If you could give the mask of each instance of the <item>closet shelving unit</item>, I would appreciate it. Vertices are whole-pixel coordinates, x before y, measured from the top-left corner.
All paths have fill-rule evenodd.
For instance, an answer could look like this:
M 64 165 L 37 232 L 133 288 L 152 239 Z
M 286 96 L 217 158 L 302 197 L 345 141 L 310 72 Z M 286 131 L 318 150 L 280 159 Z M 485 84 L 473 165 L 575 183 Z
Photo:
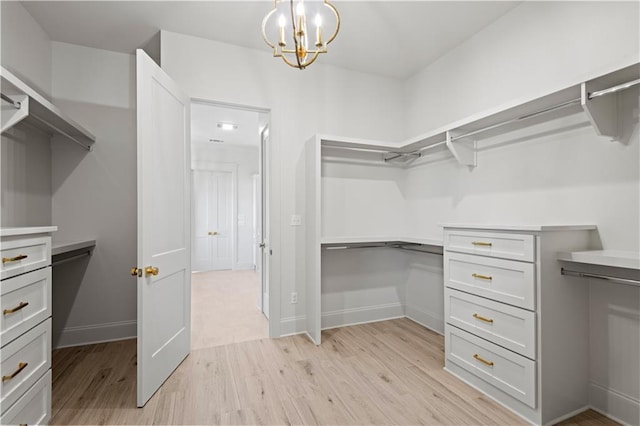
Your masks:
M 19 123 L 23 122 L 28 123 L 52 136 L 58 136 L 75 143 L 91 152 L 96 139 L 93 134 L 70 118 L 58 108 L 26 83 L 5 68 L 0 66 L 0 91 L 2 102 L 1 127 L 1 134 Z M 90 254 L 95 244 L 95 240 L 89 239 L 68 243 L 53 243 L 52 254 L 54 262 L 64 262 L 75 259 L 81 256 Z
M 13 74 L 4 68 L 0 66 L 0 88 L 2 103 L 2 117 L 1 132 L 3 133 L 7 130 L 23 120 L 29 123 L 51 135 L 60 135 L 90 151 L 95 140 L 95 136 L 67 116 L 58 108 Z
M 620 141 L 619 128 L 619 92 L 640 84 L 640 63 L 630 62 L 620 69 L 565 87 L 560 87 L 537 96 L 516 100 L 482 112 L 402 142 L 368 140 L 326 135 L 317 135 L 307 142 L 304 152 L 304 204 L 301 208 L 306 212 L 305 242 L 306 326 L 309 337 L 317 344 L 321 342 L 322 296 L 322 253 L 328 249 L 374 247 L 401 247 L 403 242 L 415 242 L 418 249 L 433 253 L 442 253 L 442 237 L 433 237 L 418 241 L 401 236 L 381 220 L 365 232 L 335 232 L 322 224 L 327 220 L 327 214 L 337 214 L 327 210 L 326 196 L 328 189 L 323 180 L 326 170 L 339 163 L 356 167 L 375 166 L 379 171 L 407 168 L 421 163 L 420 159 L 434 153 L 450 153 L 461 166 L 477 167 L 478 141 L 555 119 L 576 114 L 584 114 L 598 135 Z M 342 210 L 337 216 L 349 216 L 346 205 L 354 201 L 346 198 L 343 204 L 333 202 L 334 206 Z M 376 215 L 376 209 L 369 208 L 366 214 L 360 213 L 364 218 L 370 214 Z M 378 205 L 383 208 L 393 200 L 379 201 Z
M 462 165 L 473 167 L 477 166 L 478 141 L 564 116 L 583 113 L 598 135 L 608 137 L 615 141 L 619 140 L 617 94 L 640 83 L 640 64 L 634 63 L 623 68 L 578 84 L 545 93 L 537 97 L 519 99 L 479 113 L 402 142 L 382 142 L 323 136 L 321 144 L 322 148 L 337 150 L 349 150 L 360 153 L 360 160 L 383 162 L 402 167 L 408 167 L 417 159 L 431 153 L 446 150 Z M 354 160 L 356 155 L 341 154 L 346 159 Z

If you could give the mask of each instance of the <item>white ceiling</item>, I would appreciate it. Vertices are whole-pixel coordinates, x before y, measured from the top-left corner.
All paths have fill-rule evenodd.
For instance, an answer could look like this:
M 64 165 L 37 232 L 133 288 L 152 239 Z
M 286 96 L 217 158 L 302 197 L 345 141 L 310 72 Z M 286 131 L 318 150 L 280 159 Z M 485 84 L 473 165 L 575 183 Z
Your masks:
M 470 37 L 520 3 L 516 1 L 346 1 L 335 0 L 334 4 L 340 12 L 342 23 L 340 32 L 325 54 L 317 61 L 350 69 L 404 79 L 412 75 Z M 196 36 L 261 50 L 270 54 L 270 49 L 263 41 L 260 28 L 263 16 L 274 6 L 272 1 L 22 1 L 23 5 L 53 40 L 125 53 L 130 53 L 142 46 L 160 29 Z
M 260 113 L 243 109 L 230 108 L 210 104 L 193 102 L 191 106 L 191 139 L 193 143 L 200 143 L 213 144 L 216 146 L 234 146 L 253 147 L 258 148 L 260 139 L 259 132 L 266 123 L 263 119 L 267 118 L 265 114 Z M 219 123 L 235 124 L 238 128 L 234 130 L 223 130 L 216 125 Z M 216 140 L 221 140 L 224 142 L 211 142 L 211 139 Z

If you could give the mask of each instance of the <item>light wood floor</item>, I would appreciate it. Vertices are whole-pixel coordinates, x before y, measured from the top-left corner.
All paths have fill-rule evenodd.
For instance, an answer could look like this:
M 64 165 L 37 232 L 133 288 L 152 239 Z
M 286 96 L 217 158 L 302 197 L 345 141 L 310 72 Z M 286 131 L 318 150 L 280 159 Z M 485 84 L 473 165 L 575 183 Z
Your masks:
M 268 337 L 268 321 L 257 307 L 260 284 L 259 275 L 254 271 L 244 271 L 213 271 L 196 273 L 192 274 L 191 345 L 192 350 L 259 339 Z
M 53 424 L 378 424 L 519 425 L 523 421 L 478 392 L 443 371 L 443 338 L 406 319 L 388 321 L 323 331 L 323 344 L 317 348 L 302 335 L 275 339 L 264 339 L 194 350 L 143 409 L 135 408 L 136 378 L 136 341 L 132 340 L 57 350 L 53 356 Z M 600 425 L 613 423 L 594 414 L 567 424 Z

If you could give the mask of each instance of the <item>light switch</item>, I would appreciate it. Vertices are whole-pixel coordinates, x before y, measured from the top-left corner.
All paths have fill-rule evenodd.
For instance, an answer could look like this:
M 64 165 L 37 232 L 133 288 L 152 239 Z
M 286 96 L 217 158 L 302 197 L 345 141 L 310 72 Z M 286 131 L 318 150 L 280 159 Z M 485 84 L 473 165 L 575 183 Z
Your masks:
M 301 226 L 301 216 L 299 215 L 293 214 L 295 215 L 291 215 L 291 226 Z
M 244 214 L 239 214 L 237 220 L 237 224 L 240 226 L 244 226 L 246 222 L 246 218 Z

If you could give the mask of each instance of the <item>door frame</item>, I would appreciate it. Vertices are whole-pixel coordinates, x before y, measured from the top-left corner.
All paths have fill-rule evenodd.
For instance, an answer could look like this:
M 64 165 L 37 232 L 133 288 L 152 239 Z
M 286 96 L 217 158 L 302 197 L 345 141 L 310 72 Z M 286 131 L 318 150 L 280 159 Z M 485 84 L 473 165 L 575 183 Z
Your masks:
M 269 263 L 269 322 L 269 338 L 281 337 L 281 293 L 280 282 L 281 266 L 280 250 L 281 240 L 279 219 L 281 215 L 280 202 L 280 186 L 276 183 L 280 183 L 280 170 L 276 162 L 278 158 L 278 134 L 274 129 L 274 113 L 271 108 L 225 102 L 208 99 L 192 97 L 191 104 L 195 103 L 235 109 L 241 109 L 270 115 L 268 126 L 270 137 L 265 151 L 260 154 L 265 157 L 266 168 L 261 179 L 265 182 L 267 197 L 263 201 L 267 207 L 267 218 L 265 222 L 265 228 L 268 228 L 269 236 L 269 241 L 265 251 L 269 254 L 265 256 Z M 265 234 L 264 228 L 261 232 Z
M 194 199 L 193 172 L 198 170 L 203 171 L 231 173 L 232 185 L 231 218 L 231 266 L 232 270 L 237 270 L 238 255 L 237 254 L 237 213 L 238 193 L 237 172 L 238 168 L 237 164 L 206 161 L 200 161 L 192 159 L 191 164 L 191 209 L 192 213 L 191 222 L 191 227 L 192 245 L 194 241 L 195 212 Z

